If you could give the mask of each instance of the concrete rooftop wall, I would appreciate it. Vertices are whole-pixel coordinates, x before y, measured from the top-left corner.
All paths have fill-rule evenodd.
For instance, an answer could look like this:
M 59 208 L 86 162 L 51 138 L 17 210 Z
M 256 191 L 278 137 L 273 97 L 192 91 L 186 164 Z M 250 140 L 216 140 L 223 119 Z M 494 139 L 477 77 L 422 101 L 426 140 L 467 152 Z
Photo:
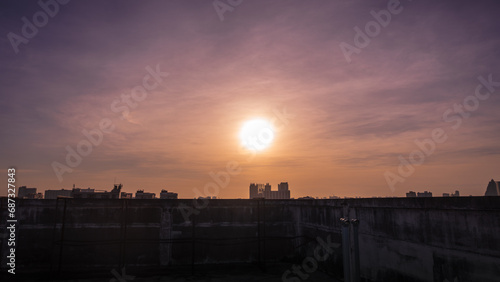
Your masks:
M 262 264 L 276 262 L 300 263 L 305 256 L 312 256 L 319 239 L 340 243 L 340 218 L 346 216 L 359 219 L 361 277 L 370 281 L 455 281 L 500 281 L 500 197 L 460 197 L 456 198 L 402 198 L 311 200 L 210 200 L 205 208 L 190 210 L 193 200 L 124 200 L 78 199 L 43 200 L 17 200 L 16 216 L 18 220 L 16 262 L 18 273 L 82 273 L 90 271 L 108 273 L 125 265 L 128 269 L 161 271 L 176 268 L 219 263 L 251 263 Z M 339 248 L 324 262 L 318 268 L 342 278 L 342 256 Z M 8 233 L 3 219 L 0 231 L 0 259 L 2 272 L 6 272 L 7 240 Z M 0 217 L 7 219 L 7 199 L 1 198 Z M 184 215 L 191 211 L 195 211 L 189 218 Z

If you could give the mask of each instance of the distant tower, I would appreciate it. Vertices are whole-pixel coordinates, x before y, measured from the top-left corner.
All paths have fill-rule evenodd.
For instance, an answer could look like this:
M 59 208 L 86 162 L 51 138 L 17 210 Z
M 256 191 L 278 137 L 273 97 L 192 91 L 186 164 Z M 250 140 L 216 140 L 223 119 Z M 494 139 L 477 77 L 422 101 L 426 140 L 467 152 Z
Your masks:
M 289 189 L 288 182 L 282 182 L 278 184 L 278 195 L 279 199 L 290 199 L 290 193 Z
M 412 198 L 417 197 L 416 192 L 412 191 L 408 191 L 410 192 L 406 193 L 406 197 L 408 198 Z M 444 194 L 443 195 L 444 197 Z M 448 195 L 449 197 L 449 194 Z
M 288 183 L 286 182 L 280 182 L 282 183 L 278 184 L 278 191 L 288 191 Z
M 278 185 L 278 191 L 272 191 L 272 187 L 269 183 L 261 184 L 251 183 L 249 189 L 249 198 L 252 199 L 258 198 L 271 199 L 290 199 L 290 192 L 288 189 L 288 182 L 283 182 Z
M 491 180 L 488 185 L 487 188 L 486 193 L 485 191 L 485 196 L 500 196 L 500 182 L 497 182 L 492 179 Z
M 122 188 L 122 184 L 114 184 L 114 188 L 111 190 L 110 195 L 112 199 L 119 199 L 120 197 L 120 192 Z
M 255 183 L 251 183 L 249 189 L 249 198 L 252 199 L 256 198 L 258 195 L 258 188 L 256 184 Z
M 264 187 L 264 198 L 269 199 L 273 199 L 273 194 L 271 192 L 271 185 L 269 183 L 265 183 L 267 184 Z

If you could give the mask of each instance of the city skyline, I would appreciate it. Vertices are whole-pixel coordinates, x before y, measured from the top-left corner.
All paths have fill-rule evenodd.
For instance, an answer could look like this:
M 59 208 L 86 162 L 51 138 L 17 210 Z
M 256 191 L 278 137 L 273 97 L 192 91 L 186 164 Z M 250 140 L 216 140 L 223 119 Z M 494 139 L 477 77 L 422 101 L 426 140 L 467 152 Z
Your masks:
M 467 1 L 423 2 L 419 1 L 322 1 L 312 3 L 301 1 L 244 1 L 223 11 L 211 2 L 193 1 L 107 2 L 90 5 L 82 2 L 11 2 L 0 4 L 5 13 L 0 26 L 3 36 L 0 54 L 2 94 L 0 98 L 1 167 L 16 167 L 16 186 L 38 187 L 39 191 L 77 186 L 108 190 L 115 182 L 123 184 L 127 193 L 140 189 L 158 194 L 166 187 L 184 198 L 213 195 L 219 198 L 248 198 L 248 183 L 290 183 L 295 198 L 306 196 L 375 197 L 404 197 L 409 190 L 432 191 L 436 196 L 458 190 L 463 195 L 482 196 L 489 179 L 500 179 L 500 111 L 500 74 L 498 2 L 486 1 L 481 5 Z M 264 119 L 272 130 L 272 141 L 254 151 L 242 145 L 240 133 L 246 122 Z
M 130 199 L 199 199 L 205 198 L 210 199 L 224 199 L 219 196 L 211 195 L 200 196 L 193 198 L 179 198 L 177 193 L 162 188 L 157 198 L 156 193 L 142 189 L 136 189 L 135 198 L 132 192 L 125 191 L 121 191 L 123 184 L 113 184 L 114 188 L 110 191 L 88 187 L 89 188 L 80 188 L 73 185 L 72 189 L 48 189 L 42 192 L 38 191 L 36 187 L 19 186 L 17 194 L 19 198 L 32 199 L 55 199 L 59 196 L 73 198 L 93 198 L 97 199 L 101 198 Z M 250 183 L 249 190 L 249 199 L 340 199 L 341 197 L 334 195 L 323 196 L 311 195 L 302 195 L 291 197 L 291 192 L 288 182 L 281 182 L 277 184 L 279 190 L 273 190 L 269 183 Z M 500 196 L 500 181 L 496 181 L 492 178 L 486 187 L 485 192 L 482 196 Z M 416 192 L 411 190 L 399 197 L 433 197 L 432 191 Z M 460 195 L 459 189 L 451 193 L 442 193 L 442 195 L 435 194 L 434 197 L 464 197 L 473 195 Z M 344 196 L 343 198 L 381 198 L 376 196 L 368 197 L 361 197 L 357 196 L 353 197 Z M 96 196 L 84 196 L 89 193 L 96 193 Z M 227 199 L 243 199 L 241 198 L 224 198 Z M 142 195 L 139 198 L 138 194 Z M 104 195 L 103 197 L 98 195 Z

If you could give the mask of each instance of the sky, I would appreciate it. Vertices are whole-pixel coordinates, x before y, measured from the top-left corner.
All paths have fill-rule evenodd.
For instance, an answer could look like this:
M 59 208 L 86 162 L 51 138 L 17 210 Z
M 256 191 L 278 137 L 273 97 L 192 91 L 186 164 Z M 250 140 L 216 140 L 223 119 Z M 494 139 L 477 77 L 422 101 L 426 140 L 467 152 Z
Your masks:
M 285 0 L 74 1 L 41 0 L 45 8 L 36 1 L 9 0 L 0 2 L 0 108 L 0 166 L 5 170 L 0 181 L 7 183 L 7 168 L 16 167 L 16 184 L 45 190 L 78 187 L 111 190 L 114 183 L 123 183 L 123 191 L 132 192 L 141 189 L 158 194 L 163 189 L 178 193 L 180 198 L 215 196 L 219 198 L 248 198 L 249 183 L 270 183 L 275 191 L 279 182 L 288 182 L 292 197 L 312 196 L 317 197 L 403 197 L 407 191 L 431 191 L 437 196 L 459 190 L 462 195 L 483 196 L 490 178 L 500 181 L 500 22 L 498 1 L 435 1 Z M 243 148 L 238 136 L 243 123 L 254 118 L 270 120 L 275 138 L 266 150 L 258 151 Z

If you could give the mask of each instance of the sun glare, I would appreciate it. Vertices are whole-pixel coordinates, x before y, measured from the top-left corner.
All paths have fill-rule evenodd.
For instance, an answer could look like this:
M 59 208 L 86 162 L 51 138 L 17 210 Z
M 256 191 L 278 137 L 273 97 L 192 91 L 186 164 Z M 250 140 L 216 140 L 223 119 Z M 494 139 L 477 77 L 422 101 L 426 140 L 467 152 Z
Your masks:
M 262 151 L 263 150 L 270 146 L 274 138 L 274 130 L 270 122 L 266 120 L 262 119 L 255 119 L 245 122 L 243 125 L 240 132 L 240 139 L 244 147 L 250 150 Z

